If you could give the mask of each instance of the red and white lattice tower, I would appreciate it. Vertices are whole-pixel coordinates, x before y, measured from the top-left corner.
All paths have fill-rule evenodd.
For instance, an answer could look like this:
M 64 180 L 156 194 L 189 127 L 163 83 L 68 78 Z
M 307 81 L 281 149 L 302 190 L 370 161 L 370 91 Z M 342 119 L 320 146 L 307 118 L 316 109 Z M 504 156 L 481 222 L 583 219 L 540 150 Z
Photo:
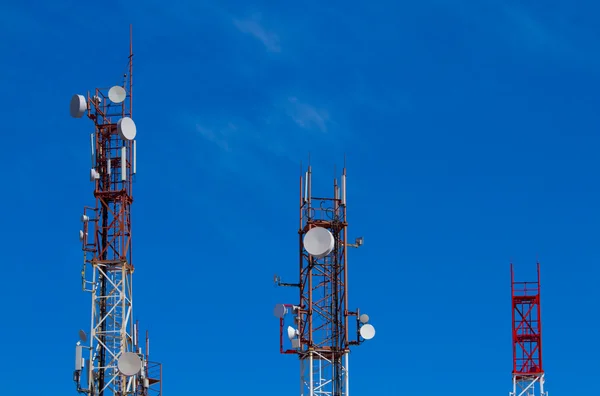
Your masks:
M 139 338 L 139 327 L 133 320 L 133 301 L 132 278 L 134 267 L 132 258 L 131 207 L 133 200 L 132 186 L 136 168 L 136 127 L 132 117 L 132 87 L 133 57 L 130 26 L 130 52 L 127 70 L 121 82 L 110 88 L 96 88 L 91 94 L 72 96 L 70 112 L 72 117 L 80 118 L 85 115 L 94 123 L 94 129 L 90 136 L 91 152 L 90 179 L 94 186 L 95 207 L 85 207 L 82 217 L 83 229 L 79 232 L 85 256 L 82 272 L 82 288 L 91 294 L 91 326 L 89 334 L 82 329 L 79 333 L 81 341 L 77 342 L 74 378 L 79 393 L 91 396 L 160 396 L 162 392 L 162 367 L 160 363 L 149 362 L 149 339 L 146 331 L 145 349 Z
M 513 381 L 511 396 L 547 396 L 548 392 L 544 392 L 545 375 L 542 362 L 542 332 L 540 290 L 540 267 L 538 262 L 537 267 L 537 282 L 515 282 L 514 278 L 513 265 L 511 264 L 512 315 L 513 369 L 512 373 Z
M 346 169 L 344 168 L 338 186 L 338 179 L 333 180 L 333 198 L 321 198 L 312 195 L 312 171 L 310 165 L 304 177 L 300 177 L 299 280 L 299 283 L 282 283 L 276 275 L 276 285 L 299 288 L 299 304 L 278 304 L 273 312 L 280 320 L 280 352 L 284 354 L 296 354 L 300 361 L 300 396 L 324 395 L 333 396 L 349 396 L 349 348 L 375 336 L 375 328 L 368 322 L 370 317 L 357 311 L 350 311 L 348 301 L 348 247 L 362 246 L 363 238 L 357 238 L 354 244 L 348 242 L 346 195 Z

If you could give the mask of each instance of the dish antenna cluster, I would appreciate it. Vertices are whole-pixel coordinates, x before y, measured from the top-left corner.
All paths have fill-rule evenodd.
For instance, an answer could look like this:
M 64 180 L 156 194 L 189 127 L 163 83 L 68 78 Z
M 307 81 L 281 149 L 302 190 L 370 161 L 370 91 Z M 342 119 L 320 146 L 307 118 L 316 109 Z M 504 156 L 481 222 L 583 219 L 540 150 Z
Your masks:
M 91 100 L 87 100 L 83 95 L 76 94 L 71 98 L 70 113 L 73 118 L 80 118 L 87 112 L 89 117 L 104 126 L 90 136 L 91 165 L 90 180 L 95 182 L 100 179 L 102 173 L 109 176 L 120 173 L 120 181 L 127 181 L 127 168 L 128 161 L 132 168 L 132 175 L 136 174 L 137 168 L 137 147 L 135 139 L 137 132 L 137 127 L 130 115 L 132 111 L 126 112 L 127 91 L 122 86 L 116 85 L 109 89 L 105 96 L 99 88 Z M 114 133 L 120 138 L 121 143 L 117 142 L 106 151 L 102 151 L 102 145 L 111 140 L 106 136 Z M 114 125 L 112 117 L 120 117 Z M 113 147 L 121 147 L 116 151 Z M 108 101 L 102 100 L 107 97 Z
M 160 363 L 149 361 L 149 338 L 147 332 L 145 350 L 139 341 L 138 324 L 134 322 L 132 314 L 133 310 L 132 278 L 134 266 L 132 261 L 131 214 L 133 177 L 136 173 L 136 141 L 137 129 L 132 117 L 132 93 L 133 53 L 130 45 L 129 70 L 122 85 L 116 85 L 108 89 L 98 88 L 86 96 L 77 94 L 70 99 L 70 115 L 78 119 L 86 115 L 94 124 L 94 130 L 90 137 L 91 164 L 90 177 L 94 184 L 95 207 L 86 206 L 81 216 L 82 228 L 79 233 L 84 255 L 83 267 L 81 271 L 83 290 L 90 293 L 92 301 L 91 326 L 89 333 L 79 330 L 79 340 L 76 346 L 76 360 L 74 378 L 78 392 L 90 396 L 161 396 L 162 372 Z
M 118 133 L 122 140 L 130 141 L 134 139 L 136 135 L 136 126 L 134 122 L 131 118 L 126 116 L 118 120 L 117 127 Z M 74 94 L 71 100 L 70 107 L 70 113 L 73 118 L 80 118 L 89 110 L 88 106 L 88 102 L 84 96 L 80 94 Z M 108 92 L 108 97 L 111 102 L 116 105 L 124 102 L 127 96 L 126 90 L 122 87 L 117 85 L 110 88 Z M 98 104 L 102 103 L 99 96 L 95 95 L 96 100 L 92 101 L 93 103 Z
M 345 167 L 339 183 L 335 178 L 333 185 L 333 198 L 316 198 L 312 196 L 312 173 L 310 165 L 304 177 L 300 178 L 302 200 L 300 210 L 300 255 L 301 265 L 298 283 L 283 283 L 277 274 L 274 279 L 276 285 L 298 287 L 300 291 L 300 301 L 298 305 L 284 304 L 276 305 L 273 312 L 280 322 L 280 352 L 284 354 L 297 354 L 301 362 L 301 384 L 303 395 L 330 394 L 345 396 L 349 394 L 349 352 L 351 347 L 374 338 L 375 330 L 368 315 L 348 309 L 348 247 L 359 247 L 363 245 L 363 237 L 356 238 L 354 245 L 348 242 L 346 211 L 346 172 Z

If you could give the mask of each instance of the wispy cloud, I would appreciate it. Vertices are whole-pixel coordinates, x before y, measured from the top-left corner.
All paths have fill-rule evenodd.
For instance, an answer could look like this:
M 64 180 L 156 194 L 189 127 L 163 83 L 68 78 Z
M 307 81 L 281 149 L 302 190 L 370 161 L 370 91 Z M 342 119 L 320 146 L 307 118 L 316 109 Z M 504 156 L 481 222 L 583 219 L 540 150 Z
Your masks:
M 335 124 L 331 120 L 328 112 L 324 109 L 300 100 L 295 96 L 283 96 L 261 110 L 262 115 L 254 117 L 233 110 L 227 114 L 201 116 L 189 114 L 178 118 L 185 121 L 188 131 L 191 123 L 195 136 L 195 140 L 212 143 L 215 157 L 212 163 L 218 162 L 218 166 L 230 171 L 244 173 L 249 164 L 260 167 L 272 165 L 272 161 L 288 161 L 295 162 L 305 154 L 313 144 L 315 140 L 328 143 L 335 137 L 331 130 Z
M 209 128 L 197 123 L 195 126 L 197 134 L 206 140 L 212 142 L 220 148 L 228 152 L 232 150 L 228 141 L 231 137 L 231 134 L 237 130 L 236 126 L 230 122 L 226 126 L 217 128 Z
M 303 128 L 310 129 L 314 127 L 318 128 L 321 132 L 327 132 L 327 124 L 329 120 L 329 116 L 328 112 L 322 109 L 319 109 L 312 105 L 300 102 L 296 97 L 289 97 L 286 107 L 286 114 L 299 126 Z
M 250 35 L 262 42 L 263 44 L 269 52 L 281 52 L 280 41 L 278 35 L 265 29 L 260 23 L 261 16 L 258 13 L 251 18 L 242 20 L 238 19 L 234 19 L 233 23 L 240 32 Z

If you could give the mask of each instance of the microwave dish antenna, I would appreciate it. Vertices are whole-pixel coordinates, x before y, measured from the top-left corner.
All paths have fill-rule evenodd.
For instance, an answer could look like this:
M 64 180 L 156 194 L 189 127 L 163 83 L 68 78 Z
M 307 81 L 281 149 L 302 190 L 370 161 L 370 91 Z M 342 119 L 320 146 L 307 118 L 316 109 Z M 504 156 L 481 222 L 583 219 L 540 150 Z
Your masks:
M 120 357 L 117 364 L 119 371 L 123 374 L 127 376 L 131 376 L 135 375 L 140 372 L 142 366 L 142 362 L 138 355 L 132 352 L 124 352 Z
M 114 103 L 117 104 L 121 103 L 125 100 L 126 96 L 126 91 L 123 87 L 119 86 L 114 86 L 109 89 L 108 94 L 109 99 Z
M 288 311 L 287 307 L 283 304 L 277 304 L 274 309 L 274 316 L 275 316 L 279 318 L 283 318 Z
M 80 118 L 84 115 L 87 108 L 87 103 L 86 99 L 83 95 L 75 94 L 72 98 L 70 104 L 70 113 L 73 118 Z
M 328 229 L 321 227 L 314 227 L 308 231 L 304 237 L 304 247 L 309 254 L 318 259 L 329 255 L 333 250 L 335 246 L 335 240 L 332 234 Z
M 123 117 L 118 121 L 117 125 L 117 129 L 118 133 L 122 140 L 130 141 L 134 139 L 136 135 L 137 129 L 136 131 L 136 126 L 133 120 L 129 117 Z
M 364 324 L 360 329 L 360 334 L 365 340 L 369 340 L 373 338 L 375 335 L 375 328 L 370 324 Z

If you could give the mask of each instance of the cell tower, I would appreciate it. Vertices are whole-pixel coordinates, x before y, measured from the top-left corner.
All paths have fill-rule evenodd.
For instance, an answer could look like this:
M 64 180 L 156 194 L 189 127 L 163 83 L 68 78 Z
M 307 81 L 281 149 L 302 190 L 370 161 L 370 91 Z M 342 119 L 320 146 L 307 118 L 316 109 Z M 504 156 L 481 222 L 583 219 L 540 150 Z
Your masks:
M 542 363 L 542 337 L 540 291 L 540 266 L 538 262 L 537 267 L 537 282 L 515 282 L 514 278 L 513 265 L 511 265 L 512 314 L 513 369 L 512 373 L 513 381 L 513 389 L 509 396 L 547 396 L 548 392 L 544 390 L 545 375 Z
M 85 115 L 94 122 L 94 132 L 90 134 L 91 156 L 90 180 L 94 183 L 95 207 L 85 207 L 82 217 L 83 227 L 80 234 L 84 255 L 82 272 L 82 290 L 91 293 L 91 327 L 89 335 L 83 330 L 79 331 L 80 340 L 77 344 L 74 378 L 78 392 L 92 396 L 127 395 L 158 396 L 162 394 L 162 367 L 160 363 L 149 362 L 149 340 L 147 331 L 144 352 L 140 344 L 138 323 L 133 322 L 132 276 L 134 271 L 131 245 L 131 213 L 133 177 L 136 173 L 136 126 L 132 118 L 132 78 L 133 66 L 132 33 L 130 25 L 130 53 L 126 72 L 121 83 L 109 89 L 96 88 L 92 94 L 73 96 L 70 105 L 71 116 L 78 119 Z M 89 358 L 84 357 L 84 350 L 89 352 Z
M 343 169 L 339 185 L 336 177 L 333 183 L 333 198 L 312 197 L 312 171 L 310 165 L 304 177 L 300 177 L 299 276 L 299 284 L 282 283 L 275 275 L 275 285 L 299 288 L 300 300 L 298 305 L 288 304 L 277 304 L 274 310 L 274 315 L 280 319 L 280 353 L 298 355 L 301 367 L 300 396 L 326 395 L 335 396 L 349 396 L 349 348 L 375 336 L 375 330 L 366 314 L 360 314 L 358 310 L 351 312 L 348 307 L 348 247 L 360 247 L 363 243 L 363 237 L 356 238 L 355 243 L 348 243 L 346 195 L 346 168 Z M 286 327 L 286 318 L 293 323 Z M 351 329 L 351 322 L 357 325 Z

